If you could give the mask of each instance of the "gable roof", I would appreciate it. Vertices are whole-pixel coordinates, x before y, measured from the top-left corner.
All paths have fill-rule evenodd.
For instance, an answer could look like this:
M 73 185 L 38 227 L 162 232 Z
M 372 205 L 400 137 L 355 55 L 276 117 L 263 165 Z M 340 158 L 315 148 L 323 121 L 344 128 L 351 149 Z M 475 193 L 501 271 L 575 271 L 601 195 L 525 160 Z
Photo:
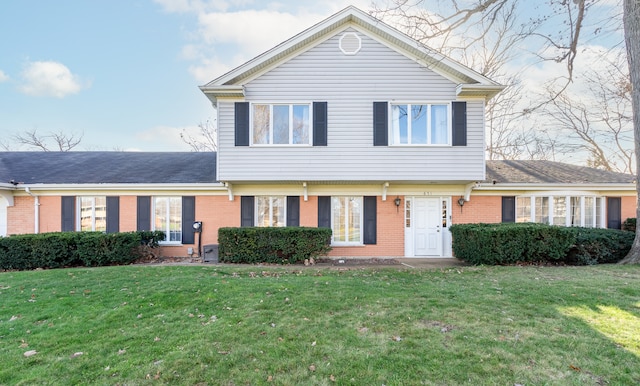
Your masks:
M 484 97 L 489 99 L 502 90 L 503 86 L 461 64 L 422 44 L 352 5 L 335 14 L 236 68 L 200 87 L 203 93 L 215 104 L 217 97 L 244 97 L 244 91 L 243 84 L 296 55 L 350 27 L 368 34 L 377 40 L 438 73 L 448 79 L 457 84 L 457 95 L 463 97 Z
M 216 153 L 208 152 L 126 152 L 100 151 L 98 152 L 0 152 L 0 183 L 41 184 L 171 184 L 216 183 Z
M 486 183 L 526 184 L 631 184 L 635 183 L 636 177 L 630 174 L 621 173 L 551 161 L 539 160 L 488 160 L 486 163 Z

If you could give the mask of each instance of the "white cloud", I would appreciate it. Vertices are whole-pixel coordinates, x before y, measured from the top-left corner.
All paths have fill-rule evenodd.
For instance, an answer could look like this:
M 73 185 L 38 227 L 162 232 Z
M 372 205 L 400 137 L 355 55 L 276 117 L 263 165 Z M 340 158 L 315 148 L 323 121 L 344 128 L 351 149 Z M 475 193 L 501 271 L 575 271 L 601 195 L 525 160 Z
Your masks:
M 5 74 L 1 69 L 0 71 L 0 83 L 4 82 L 8 80 L 9 80 L 9 76 Z
M 82 83 L 78 76 L 73 74 L 64 64 L 53 61 L 38 61 L 26 63 L 22 75 L 24 82 L 20 87 L 21 91 L 26 94 L 36 96 L 50 96 L 62 98 L 68 95 L 77 93 L 85 87 Z

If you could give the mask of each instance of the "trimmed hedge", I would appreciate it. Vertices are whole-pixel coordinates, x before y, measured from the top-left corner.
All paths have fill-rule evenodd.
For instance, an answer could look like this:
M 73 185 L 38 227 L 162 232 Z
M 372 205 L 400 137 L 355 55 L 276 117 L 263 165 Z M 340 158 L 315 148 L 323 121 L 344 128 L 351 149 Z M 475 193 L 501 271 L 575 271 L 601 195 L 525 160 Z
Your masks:
M 219 261 L 229 263 L 269 263 L 288 264 L 301 262 L 307 259 L 325 255 L 330 251 L 331 229 L 327 228 L 295 227 L 243 227 L 237 228 L 225 227 L 218 230 L 219 256 Z
M 56 268 L 80 266 L 101 266 L 108 265 L 129 264 L 138 259 L 150 248 L 157 247 L 158 241 L 164 239 L 164 233 L 159 231 L 151 232 L 106 233 L 96 232 L 64 232 L 18 235 L 6 237 L 0 237 L 0 270 L 29 270 L 39 268 Z
M 627 218 L 622 224 L 622 230 L 633 232 L 637 231 L 636 230 L 636 225 L 637 219 L 635 218 Z
M 584 265 L 602 263 L 613 263 L 622 259 L 630 249 L 634 238 L 634 233 L 609 229 L 551 226 L 533 223 L 500 223 L 498 224 L 457 224 L 450 227 L 453 238 L 453 249 L 455 256 L 472 264 L 507 265 L 519 263 L 558 263 Z

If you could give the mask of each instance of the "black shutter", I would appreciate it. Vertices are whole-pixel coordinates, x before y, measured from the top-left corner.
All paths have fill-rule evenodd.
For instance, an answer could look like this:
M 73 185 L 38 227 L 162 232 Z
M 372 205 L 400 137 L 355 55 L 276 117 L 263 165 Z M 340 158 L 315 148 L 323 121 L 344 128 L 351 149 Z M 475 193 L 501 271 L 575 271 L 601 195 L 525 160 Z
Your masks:
M 318 227 L 331 228 L 331 196 L 318 196 Z
M 452 102 L 452 146 L 467 146 L 467 121 L 466 106 L 466 102 Z
M 313 102 L 313 146 L 327 146 L 327 102 Z
M 377 244 L 377 196 L 365 196 L 363 199 L 363 220 L 364 224 L 363 243 L 366 244 Z
M 249 135 L 250 131 L 249 126 L 250 107 L 249 102 L 235 102 L 235 146 L 249 146 Z
M 374 146 L 388 146 L 388 102 L 373 102 L 373 141 Z
M 514 196 L 502 196 L 502 223 L 511 223 L 515 222 L 516 218 L 515 213 L 515 201 L 516 201 Z
M 151 196 L 137 196 L 137 220 L 136 218 L 137 225 L 137 231 L 147 231 L 151 230 Z
M 119 232 L 119 196 L 107 196 L 106 199 L 106 233 L 115 233 Z
M 182 196 L 182 244 L 194 244 L 195 240 L 194 234 L 193 223 L 195 220 L 195 196 Z
M 287 211 L 286 226 L 291 226 L 296 227 L 300 226 L 300 196 L 287 196 L 287 200 L 286 204 L 287 206 Z
M 622 220 L 621 217 L 621 197 L 607 197 L 607 228 L 614 229 L 621 229 Z
M 71 231 L 75 231 L 75 196 L 61 196 L 61 231 L 66 232 Z
M 254 209 L 255 201 L 253 196 L 241 196 L 241 227 L 250 227 L 255 226 L 254 217 Z

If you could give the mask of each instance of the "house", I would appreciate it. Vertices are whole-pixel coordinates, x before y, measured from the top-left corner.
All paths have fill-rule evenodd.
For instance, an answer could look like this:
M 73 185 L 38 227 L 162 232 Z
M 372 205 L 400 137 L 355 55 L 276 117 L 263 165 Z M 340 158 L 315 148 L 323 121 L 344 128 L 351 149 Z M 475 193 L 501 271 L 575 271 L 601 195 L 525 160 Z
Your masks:
M 356 8 L 350 6 L 235 69 L 200 87 L 218 112 L 218 153 L 120 153 L 116 152 L 40 153 L 0 153 L 0 222 L 0 234 L 79 230 L 128 231 L 139 229 L 162 229 L 168 234 L 161 253 L 184 256 L 197 247 L 191 223 L 202 220 L 202 244 L 216 244 L 218 227 L 228 226 L 316 226 L 333 228 L 332 256 L 419 257 L 451 256 L 450 224 L 472 222 L 534 221 L 571 226 L 619 227 L 620 221 L 636 215 L 636 192 L 634 176 L 544 161 L 484 161 L 485 103 L 504 87 L 424 46 Z

